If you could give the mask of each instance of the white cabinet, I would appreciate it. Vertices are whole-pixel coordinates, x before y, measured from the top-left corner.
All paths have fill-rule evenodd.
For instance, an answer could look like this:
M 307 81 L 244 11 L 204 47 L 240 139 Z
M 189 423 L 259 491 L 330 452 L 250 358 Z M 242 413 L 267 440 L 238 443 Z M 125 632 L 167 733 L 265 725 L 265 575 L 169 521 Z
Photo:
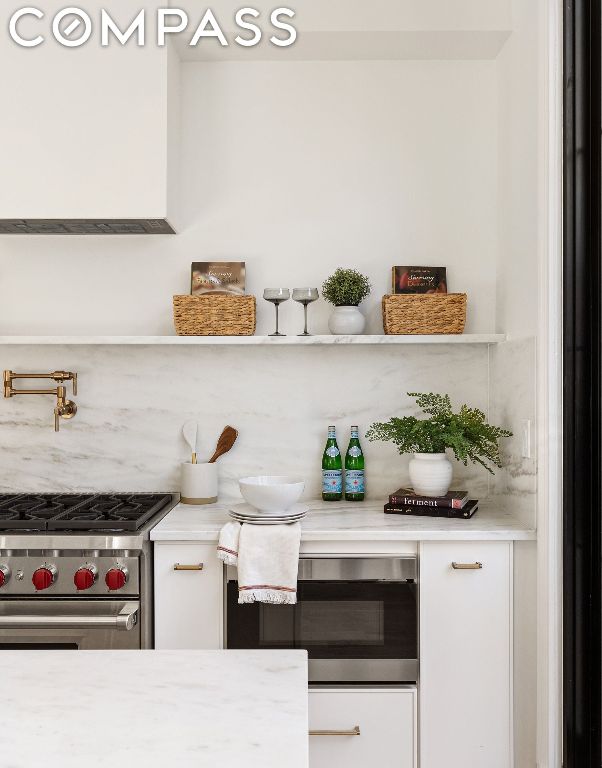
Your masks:
M 223 607 L 223 564 L 217 559 L 215 544 L 205 544 L 193 542 L 154 542 L 155 642 L 156 649 L 220 649 L 222 645 Z
M 27 13 L 18 21 L 17 30 L 23 39 L 45 38 L 38 47 L 23 47 L 7 37 L 0 48 L 4 108 L 0 129 L 0 145 L 4 148 L 0 192 L 0 219 L 58 220 L 73 219 L 117 220 L 153 220 L 156 228 L 166 219 L 173 223 L 172 194 L 174 163 L 170 156 L 177 146 L 179 60 L 168 47 L 158 47 L 153 37 L 152 13 L 158 4 L 150 0 L 120 0 L 119 4 L 88 0 L 83 8 L 91 20 L 91 37 L 83 46 L 70 48 L 58 43 L 51 30 L 56 13 L 67 6 L 61 0 L 49 0 L 43 4 L 43 19 Z M 144 7 L 149 19 L 146 44 L 138 47 L 135 37 L 123 46 L 111 34 L 108 47 L 101 46 L 100 14 L 105 7 L 123 31 Z M 76 24 L 70 37 L 77 40 L 85 29 L 84 21 L 70 14 L 59 28 Z
M 383 768 L 416 768 L 416 689 L 412 687 L 403 688 L 349 689 L 311 689 L 309 694 L 310 768 L 330 768 L 341 766 L 348 768 L 363 768 L 373 765 Z M 328 733 L 312 735 L 316 730 Z
M 424 542 L 420 549 L 420 726 L 421 768 L 508 768 L 512 767 L 511 728 L 511 594 L 512 548 L 511 542 Z

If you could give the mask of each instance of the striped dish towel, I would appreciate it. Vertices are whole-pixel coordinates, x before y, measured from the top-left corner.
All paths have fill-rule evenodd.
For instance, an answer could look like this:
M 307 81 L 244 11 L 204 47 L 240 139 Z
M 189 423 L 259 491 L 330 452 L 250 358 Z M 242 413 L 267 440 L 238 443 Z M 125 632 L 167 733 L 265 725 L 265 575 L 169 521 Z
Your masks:
M 237 565 L 239 593 L 238 602 L 242 604 L 257 602 L 276 604 L 297 604 L 297 579 L 301 531 L 301 524 L 265 526 L 234 523 L 227 523 L 221 531 L 218 547 L 218 557 L 228 564 Z M 238 530 L 230 526 L 237 526 Z

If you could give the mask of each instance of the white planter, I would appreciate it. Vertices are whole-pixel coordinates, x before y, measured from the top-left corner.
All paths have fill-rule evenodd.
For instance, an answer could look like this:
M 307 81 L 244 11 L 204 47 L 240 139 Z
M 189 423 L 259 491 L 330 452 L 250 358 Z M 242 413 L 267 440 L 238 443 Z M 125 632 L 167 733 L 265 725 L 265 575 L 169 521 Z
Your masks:
M 415 493 L 426 496 L 444 496 L 448 491 L 451 483 L 453 471 L 452 466 L 445 453 L 430 454 L 426 453 L 415 453 L 409 464 L 410 479 Z
M 357 306 L 337 306 L 334 310 L 329 319 L 328 325 L 332 334 L 337 335 L 357 335 L 362 334 L 365 328 L 366 319 Z

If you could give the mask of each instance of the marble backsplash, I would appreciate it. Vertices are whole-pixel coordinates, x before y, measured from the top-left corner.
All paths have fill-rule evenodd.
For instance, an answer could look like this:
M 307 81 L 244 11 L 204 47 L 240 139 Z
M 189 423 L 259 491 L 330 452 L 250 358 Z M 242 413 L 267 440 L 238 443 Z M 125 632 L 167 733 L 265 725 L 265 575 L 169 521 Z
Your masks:
M 414 412 L 413 401 L 405 395 L 409 391 L 449 392 L 456 406 L 464 402 L 489 411 L 489 351 L 485 345 L 413 346 L 401 347 L 355 347 L 337 346 L 293 347 L 79 347 L 2 347 L 2 368 L 24 371 L 76 370 L 79 375 L 78 415 L 70 422 L 62 421 L 60 434 L 54 434 L 52 397 L 16 397 L 0 403 L 0 491 L 78 491 L 179 490 L 179 465 L 189 457 L 180 431 L 186 419 L 199 418 L 202 432 L 201 458 L 208 458 L 223 426 L 230 423 L 241 432 L 233 451 L 220 460 L 220 498 L 239 498 L 237 478 L 255 474 L 296 474 L 306 479 L 306 498 L 317 498 L 321 491 L 321 458 L 328 424 L 337 424 L 340 449 L 345 450 L 351 424 L 358 424 L 362 435 L 373 421 Z M 367 462 L 367 496 L 378 500 L 408 481 L 408 456 L 400 457 L 393 446 L 362 440 Z M 455 483 L 482 499 L 489 493 L 490 476 L 481 468 L 454 463 Z M 515 492 L 524 481 L 511 452 L 509 469 L 503 481 Z M 515 398 L 518 377 L 508 374 L 509 404 Z M 501 392 L 504 379 L 498 373 L 496 388 Z M 501 410 L 502 416 L 514 419 L 509 408 Z M 525 487 L 530 491 L 533 479 L 529 475 Z
M 494 422 L 504 426 L 514 432 L 513 437 L 503 441 L 501 452 L 504 469 L 495 476 L 492 491 L 497 494 L 502 494 L 522 521 L 535 526 L 536 520 L 537 465 L 536 450 L 537 446 L 536 401 L 536 342 L 533 336 L 509 340 L 490 349 L 490 367 L 491 415 Z M 526 420 L 531 420 L 531 458 L 524 458 L 522 442 L 523 425 Z

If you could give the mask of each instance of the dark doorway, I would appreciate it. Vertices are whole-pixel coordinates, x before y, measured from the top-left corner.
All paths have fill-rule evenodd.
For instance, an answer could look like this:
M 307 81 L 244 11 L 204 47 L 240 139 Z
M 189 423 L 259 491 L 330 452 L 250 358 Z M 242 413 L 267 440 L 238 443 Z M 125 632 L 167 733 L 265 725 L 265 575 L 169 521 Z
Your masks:
M 601 369 L 601 212 L 601 130 L 600 113 L 601 91 L 601 23 L 600 0 L 565 0 L 564 7 L 564 391 L 564 592 L 563 596 L 564 634 L 564 768 L 601 768 L 601 661 L 602 647 L 601 624 L 601 525 L 602 495 L 601 404 L 602 392 Z

